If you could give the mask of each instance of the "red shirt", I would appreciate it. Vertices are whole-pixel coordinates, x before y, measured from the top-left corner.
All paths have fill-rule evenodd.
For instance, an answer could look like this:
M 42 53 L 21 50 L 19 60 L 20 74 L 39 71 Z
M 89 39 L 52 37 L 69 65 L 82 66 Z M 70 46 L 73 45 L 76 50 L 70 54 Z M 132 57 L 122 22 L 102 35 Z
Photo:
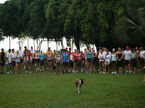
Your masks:
M 32 53 L 27 53 L 27 60 L 31 61 L 29 60 L 31 60 Z
M 78 60 L 78 58 L 79 54 L 78 53 L 74 53 L 74 60 Z
M 69 54 L 69 58 L 72 53 L 69 51 L 66 52 Z

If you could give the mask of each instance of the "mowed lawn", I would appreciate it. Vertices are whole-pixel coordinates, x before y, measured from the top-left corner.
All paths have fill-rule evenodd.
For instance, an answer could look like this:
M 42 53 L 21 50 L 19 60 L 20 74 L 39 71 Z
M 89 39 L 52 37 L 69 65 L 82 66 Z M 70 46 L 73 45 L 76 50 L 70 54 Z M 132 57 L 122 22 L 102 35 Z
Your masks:
M 54 75 L 53 73 L 43 72 L 37 72 L 39 73 L 25 74 L 25 73 L 9 75 L 0 75 L 0 108 L 145 108 L 145 88 L 143 80 L 143 73 L 134 74 L 110 75 L 102 75 L 95 73 L 90 74 L 82 73 L 73 74 L 71 73 L 60 75 Z M 76 92 L 75 84 L 75 80 L 79 78 L 85 78 L 86 82 L 86 83 L 81 89 L 81 93 L 79 96 Z

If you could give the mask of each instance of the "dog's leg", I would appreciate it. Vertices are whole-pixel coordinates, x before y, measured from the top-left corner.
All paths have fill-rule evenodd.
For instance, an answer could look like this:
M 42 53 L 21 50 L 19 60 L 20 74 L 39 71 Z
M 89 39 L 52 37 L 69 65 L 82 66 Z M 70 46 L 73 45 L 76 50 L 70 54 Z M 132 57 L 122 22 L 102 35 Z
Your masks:
M 77 87 L 77 91 L 79 95 L 80 93 L 80 87 Z

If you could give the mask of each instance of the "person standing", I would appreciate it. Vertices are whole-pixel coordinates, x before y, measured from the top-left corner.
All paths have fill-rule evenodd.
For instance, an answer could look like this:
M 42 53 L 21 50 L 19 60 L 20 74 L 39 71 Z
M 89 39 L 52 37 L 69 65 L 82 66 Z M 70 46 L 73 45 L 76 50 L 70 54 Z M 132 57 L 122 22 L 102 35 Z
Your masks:
M 41 50 L 40 57 L 40 71 L 44 71 L 44 59 L 45 57 L 42 51 Z M 32 53 L 32 55 L 33 55 L 33 54 Z
M 119 46 L 118 51 L 116 54 L 117 60 L 117 64 L 119 68 L 119 73 L 122 74 L 122 70 L 123 60 L 124 55 L 123 57 L 123 53 L 120 47 Z
M 63 71 L 64 69 L 63 73 L 68 71 L 68 67 L 69 57 L 69 53 L 68 55 L 67 50 L 64 50 L 63 54 L 62 55 L 62 61 L 64 66 L 63 67 Z
M 9 49 L 6 57 L 7 70 L 7 74 L 11 74 L 12 72 L 12 56 L 11 49 Z
M 88 49 L 87 56 L 87 73 L 91 73 L 92 69 L 91 71 L 92 67 L 92 62 L 93 54 L 91 50 L 92 49 Z
M 15 63 L 16 59 L 16 56 L 15 51 L 16 50 L 12 49 L 12 71 L 14 74 L 15 65 L 16 67 L 16 61 Z
M 22 66 L 24 61 L 24 53 L 21 49 L 21 47 L 19 47 L 19 52 L 20 60 L 19 69 L 21 73 L 23 70 Z
M 77 50 L 76 48 L 74 54 L 73 52 L 74 64 L 74 68 L 73 73 L 77 73 L 78 71 L 77 67 L 78 68 L 77 66 L 79 61 L 79 57 L 78 59 L 79 55 L 77 51 Z
M 131 58 L 132 70 L 133 73 L 136 73 L 136 69 L 137 61 L 137 57 L 135 51 L 135 49 L 132 49 Z
M 117 59 L 115 49 L 113 47 L 111 57 L 112 68 L 112 72 L 113 70 L 112 74 L 116 74 L 117 72 L 116 71 L 116 67 Z
M 1 70 L 2 74 L 4 74 L 4 70 L 5 60 L 5 53 L 3 47 L 1 50 L 1 68 L 2 72 Z
M 131 59 L 131 51 L 129 50 L 129 46 L 126 46 L 126 50 L 124 52 L 125 59 L 124 57 L 125 61 L 125 65 L 126 73 L 131 73 L 130 67 Z
M 16 71 L 17 73 L 20 72 L 20 56 L 19 51 L 17 51 L 16 58 Z
M 32 54 L 30 50 L 28 50 L 27 57 L 27 68 L 26 73 L 30 73 L 31 75 L 32 71 Z

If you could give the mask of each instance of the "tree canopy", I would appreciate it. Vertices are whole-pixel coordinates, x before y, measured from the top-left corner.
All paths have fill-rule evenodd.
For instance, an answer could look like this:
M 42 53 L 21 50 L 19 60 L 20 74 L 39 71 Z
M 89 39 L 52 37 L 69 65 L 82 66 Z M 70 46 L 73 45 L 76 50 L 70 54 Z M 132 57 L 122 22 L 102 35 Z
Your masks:
M 7 36 L 20 37 L 22 33 L 26 36 L 30 36 L 34 39 L 41 38 L 53 39 L 59 41 L 64 37 L 68 39 L 73 39 L 78 50 L 80 46 L 80 41 L 90 44 L 95 44 L 97 48 L 104 46 L 110 49 L 114 47 L 119 47 L 119 46 L 123 47 L 127 45 L 133 46 L 145 46 L 144 41 L 145 43 L 145 0 L 133 0 L 135 1 L 129 0 L 10 0 L 0 5 L 0 39 L 2 39 L 2 35 Z

